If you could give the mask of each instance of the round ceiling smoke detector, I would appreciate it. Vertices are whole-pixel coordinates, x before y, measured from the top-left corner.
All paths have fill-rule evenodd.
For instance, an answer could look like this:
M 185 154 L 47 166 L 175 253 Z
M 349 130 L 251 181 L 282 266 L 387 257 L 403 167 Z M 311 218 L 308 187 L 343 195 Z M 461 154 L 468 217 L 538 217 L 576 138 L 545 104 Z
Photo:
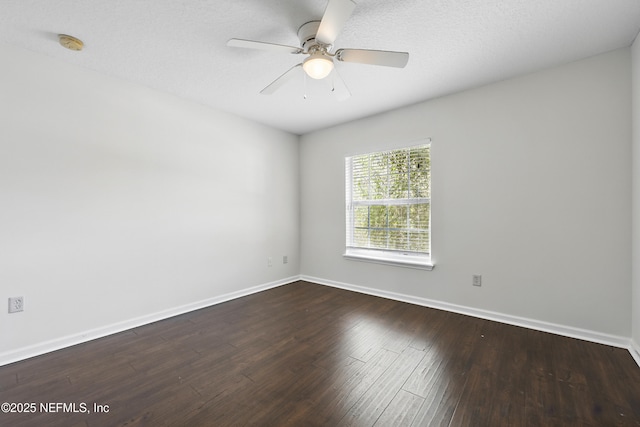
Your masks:
M 59 43 L 64 47 L 71 50 L 78 51 L 82 50 L 83 46 L 84 45 L 82 41 L 72 36 L 61 34 L 59 34 Z

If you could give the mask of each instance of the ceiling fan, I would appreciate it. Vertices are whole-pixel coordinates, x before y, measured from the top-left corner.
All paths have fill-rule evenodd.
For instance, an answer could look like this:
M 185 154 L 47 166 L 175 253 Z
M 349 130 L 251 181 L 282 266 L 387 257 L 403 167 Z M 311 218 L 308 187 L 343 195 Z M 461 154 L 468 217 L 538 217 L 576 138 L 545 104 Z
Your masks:
M 358 49 L 339 49 L 332 53 L 333 43 L 351 15 L 356 5 L 352 0 L 330 0 L 320 21 L 311 21 L 304 24 L 298 29 L 298 36 L 300 43 L 300 47 L 234 38 L 227 41 L 227 46 L 271 51 L 276 52 L 307 55 L 304 61 L 292 67 L 270 84 L 260 91 L 261 94 L 271 94 L 287 83 L 298 74 L 300 67 L 310 77 L 314 79 L 324 79 L 333 72 L 334 80 L 334 91 L 336 81 L 340 90 L 339 97 L 344 99 L 351 95 L 334 68 L 334 59 L 338 61 L 404 68 L 408 62 L 409 54 L 404 52 Z

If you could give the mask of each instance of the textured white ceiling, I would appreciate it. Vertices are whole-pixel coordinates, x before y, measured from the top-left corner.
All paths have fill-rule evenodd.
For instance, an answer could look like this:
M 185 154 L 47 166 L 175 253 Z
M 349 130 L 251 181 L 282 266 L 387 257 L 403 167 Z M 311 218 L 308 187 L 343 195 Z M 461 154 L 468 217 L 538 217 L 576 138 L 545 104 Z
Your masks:
M 336 40 L 335 47 L 409 51 L 410 57 L 407 68 L 399 69 L 349 63 L 337 63 L 336 67 L 353 95 L 342 103 L 332 97 L 327 81 L 308 81 L 305 89 L 303 76 L 272 95 L 259 95 L 260 90 L 305 57 L 226 47 L 228 38 L 243 38 L 298 46 L 297 29 L 303 23 L 321 18 L 327 1 L 321 0 L 1 0 L 0 5 L 0 35 L 3 41 L 106 74 L 130 80 L 294 133 L 301 134 L 431 98 L 631 45 L 640 27 L 640 0 L 356 0 L 357 8 Z M 82 52 L 66 51 L 56 42 L 59 32 L 76 36 L 86 43 Z

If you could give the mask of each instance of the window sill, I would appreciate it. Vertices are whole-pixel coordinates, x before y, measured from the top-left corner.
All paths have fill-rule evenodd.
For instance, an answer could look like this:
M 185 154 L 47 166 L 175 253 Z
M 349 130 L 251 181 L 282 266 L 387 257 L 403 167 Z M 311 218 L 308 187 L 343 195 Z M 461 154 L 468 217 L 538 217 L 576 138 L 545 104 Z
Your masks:
M 347 250 L 343 257 L 348 260 L 368 262 L 403 267 L 426 270 L 430 271 L 434 268 L 434 264 L 430 261 L 432 259 L 421 256 L 386 253 L 380 253 L 375 251 L 359 250 Z

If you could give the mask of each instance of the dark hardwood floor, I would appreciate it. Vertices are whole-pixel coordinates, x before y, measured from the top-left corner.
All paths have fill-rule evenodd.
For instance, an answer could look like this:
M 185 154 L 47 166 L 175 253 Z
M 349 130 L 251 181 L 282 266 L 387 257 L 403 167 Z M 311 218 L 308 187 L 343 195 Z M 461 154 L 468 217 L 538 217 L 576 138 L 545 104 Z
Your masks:
M 626 350 L 303 282 L 287 285 L 0 368 L 0 402 L 37 405 L 34 413 L 0 413 L 0 426 L 164 426 L 350 426 L 595 426 L 640 425 L 640 369 Z

